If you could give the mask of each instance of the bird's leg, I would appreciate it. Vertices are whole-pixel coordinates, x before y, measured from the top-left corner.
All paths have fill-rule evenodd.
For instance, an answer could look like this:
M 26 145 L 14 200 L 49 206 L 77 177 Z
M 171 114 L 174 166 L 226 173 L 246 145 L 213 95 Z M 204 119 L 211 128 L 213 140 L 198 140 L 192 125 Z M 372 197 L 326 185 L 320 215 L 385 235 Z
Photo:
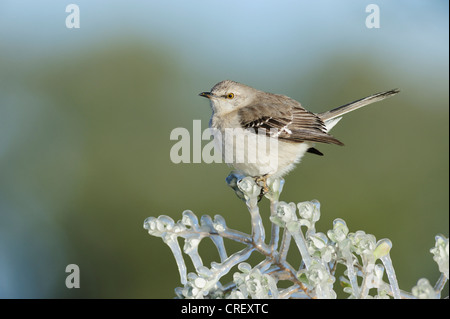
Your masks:
M 269 192 L 269 189 L 267 184 L 267 180 L 269 176 L 269 174 L 265 174 L 265 175 L 254 177 L 256 184 L 260 186 L 261 188 L 261 192 L 259 196 L 258 201 L 260 201 L 265 194 Z

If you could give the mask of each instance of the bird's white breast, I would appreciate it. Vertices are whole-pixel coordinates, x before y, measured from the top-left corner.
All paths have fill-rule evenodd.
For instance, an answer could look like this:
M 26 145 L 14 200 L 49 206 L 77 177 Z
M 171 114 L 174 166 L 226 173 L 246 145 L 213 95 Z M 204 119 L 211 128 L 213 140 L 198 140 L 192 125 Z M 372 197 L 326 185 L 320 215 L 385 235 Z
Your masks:
M 268 137 L 263 131 L 258 134 L 258 131 L 252 131 L 240 128 L 239 123 L 224 123 L 221 117 L 220 121 L 213 117 L 210 122 L 216 144 L 221 151 L 222 157 L 227 164 L 247 175 L 254 176 L 263 176 L 268 174 L 277 177 L 281 177 L 293 169 L 295 164 L 299 163 L 301 159 L 306 152 L 312 145 L 311 143 L 296 143 L 288 142 L 272 137 Z M 229 120 L 234 121 L 231 116 Z

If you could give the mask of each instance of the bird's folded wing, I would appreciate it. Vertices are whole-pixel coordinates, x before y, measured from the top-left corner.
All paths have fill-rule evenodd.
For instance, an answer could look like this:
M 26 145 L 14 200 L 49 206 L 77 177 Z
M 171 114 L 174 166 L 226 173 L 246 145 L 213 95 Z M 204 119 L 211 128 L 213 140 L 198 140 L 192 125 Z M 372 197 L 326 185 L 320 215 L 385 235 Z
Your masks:
M 343 145 L 340 141 L 327 133 L 324 123 L 317 115 L 306 110 L 296 101 L 283 96 L 273 95 L 259 102 L 242 108 L 238 111 L 240 122 L 243 128 L 254 129 L 256 134 L 259 128 L 265 130 L 267 136 L 276 137 L 284 141 L 300 143 L 307 141 Z

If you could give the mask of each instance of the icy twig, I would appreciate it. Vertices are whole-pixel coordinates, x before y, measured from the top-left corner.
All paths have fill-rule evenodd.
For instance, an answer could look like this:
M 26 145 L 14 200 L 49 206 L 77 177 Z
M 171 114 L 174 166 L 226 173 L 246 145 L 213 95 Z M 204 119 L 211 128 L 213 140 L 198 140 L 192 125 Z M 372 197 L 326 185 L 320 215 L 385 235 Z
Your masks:
M 187 210 L 183 212 L 181 220 L 176 222 L 168 216 L 150 217 L 145 220 L 144 227 L 152 236 L 160 237 L 171 249 L 178 267 L 182 286 L 175 289 L 177 297 L 182 298 L 336 298 L 335 286 L 341 286 L 349 298 L 392 298 L 396 299 L 433 298 L 440 298 L 441 291 L 447 282 L 449 271 L 449 241 L 444 235 L 435 236 L 435 246 L 430 250 L 441 274 L 434 288 L 427 279 L 421 278 L 410 293 L 400 290 L 390 255 L 392 244 L 388 238 L 376 241 L 376 237 L 363 231 L 350 232 L 344 220 L 337 218 L 333 223 L 332 229 L 325 232 L 317 232 L 315 225 L 320 218 L 320 203 L 315 200 L 295 204 L 278 201 L 284 185 L 284 179 L 267 179 L 267 193 L 261 194 L 262 187 L 255 182 L 254 178 L 245 176 L 232 172 L 226 179 L 228 184 L 245 203 L 251 218 L 251 235 L 229 228 L 221 215 L 215 215 L 213 220 L 208 214 L 199 218 L 191 211 Z M 214 243 L 221 262 L 211 262 L 210 268 L 205 265 L 200 255 L 198 248 L 204 238 L 208 238 Z M 266 221 L 271 223 L 270 237 L 266 244 L 266 234 L 258 203 L 263 194 L 270 202 L 270 218 Z M 243 249 L 228 255 L 225 242 L 230 240 L 245 245 Z M 297 265 L 291 265 L 287 260 L 291 251 L 296 246 L 302 261 Z M 263 259 L 253 267 L 247 262 L 252 254 L 259 254 Z M 188 272 L 183 254 L 188 255 L 196 272 Z M 223 276 L 237 268 L 231 282 L 222 284 Z M 337 267 L 345 267 L 344 275 L 336 281 L 335 275 Z M 290 286 L 283 288 L 277 286 L 280 280 L 292 282 Z M 180 238 L 185 242 L 182 250 L 180 246 Z M 296 245 L 290 245 L 293 238 Z

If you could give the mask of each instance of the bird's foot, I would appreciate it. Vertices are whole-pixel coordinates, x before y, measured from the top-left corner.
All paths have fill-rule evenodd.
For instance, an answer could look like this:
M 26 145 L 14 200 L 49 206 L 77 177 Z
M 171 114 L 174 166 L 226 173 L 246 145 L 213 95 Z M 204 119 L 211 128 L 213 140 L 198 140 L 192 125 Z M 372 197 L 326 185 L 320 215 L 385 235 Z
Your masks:
M 268 193 L 269 192 L 269 188 L 267 184 L 267 180 L 269 176 L 267 173 L 266 175 L 254 177 L 255 183 L 259 186 L 261 187 L 261 192 L 259 196 L 258 197 L 258 201 L 260 201 L 264 195 Z

